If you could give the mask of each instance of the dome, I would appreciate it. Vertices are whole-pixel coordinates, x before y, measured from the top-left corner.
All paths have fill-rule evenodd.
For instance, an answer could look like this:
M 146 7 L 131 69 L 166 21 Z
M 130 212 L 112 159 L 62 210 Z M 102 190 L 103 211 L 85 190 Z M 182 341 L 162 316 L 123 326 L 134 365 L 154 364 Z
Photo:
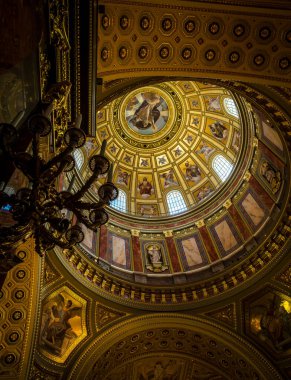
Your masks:
M 113 164 L 113 181 L 119 190 L 119 198 L 108 207 L 109 222 L 98 231 L 97 235 L 83 226 L 85 238 L 72 257 L 85 254 L 94 264 L 85 272 L 100 274 L 100 270 L 111 274 L 115 281 L 126 281 L 137 289 L 142 302 L 146 302 L 140 286 L 146 286 L 158 297 L 152 286 L 161 286 L 170 289 L 173 285 L 188 286 L 193 285 L 195 289 L 209 289 L 199 293 L 203 299 L 209 290 L 215 295 L 216 289 L 223 291 L 226 273 L 235 270 L 237 263 L 248 262 L 264 248 L 264 239 L 276 225 L 284 210 L 287 197 L 282 191 L 287 169 L 287 150 L 274 116 L 258 103 L 224 86 L 222 82 L 184 80 L 161 82 L 130 89 L 110 101 L 97 111 L 95 129 L 83 148 L 77 153 L 77 181 L 84 182 L 90 174 L 87 163 L 91 156 L 99 152 L 103 141 L 107 142 L 106 155 Z M 98 201 L 98 188 L 108 180 L 102 174 L 90 189 L 89 200 Z M 200 298 L 192 289 L 188 295 L 191 302 Z M 214 289 L 206 287 L 205 281 L 218 281 Z M 248 276 L 244 273 L 241 282 Z
M 103 140 L 107 139 L 107 156 L 114 164 L 113 181 L 120 190 L 120 198 L 110 206 L 123 213 L 147 219 L 174 216 L 199 209 L 205 203 L 209 204 L 222 187 L 234 174 L 238 158 L 242 152 L 241 142 L 245 136 L 236 100 L 232 93 L 224 88 L 207 83 L 190 81 L 172 81 L 135 89 L 109 103 L 97 113 L 96 139 L 88 139 L 85 154 L 90 156 L 94 151 L 98 150 Z M 104 182 L 104 178 L 100 178 L 97 187 Z

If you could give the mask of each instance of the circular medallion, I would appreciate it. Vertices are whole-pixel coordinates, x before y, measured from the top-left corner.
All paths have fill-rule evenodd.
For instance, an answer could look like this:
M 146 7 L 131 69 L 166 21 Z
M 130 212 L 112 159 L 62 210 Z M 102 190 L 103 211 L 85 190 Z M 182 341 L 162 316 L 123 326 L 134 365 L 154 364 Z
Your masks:
M 169 116 L 169 109 L 168 105 L 166 101 L 161 95 L 156 92 L 152 91 L 141 92 L 130 98 L 126 106 L 125 111 L 125 117 L 128 125 L 131 130 L 140 134 L 145 135 L 152 135 L 162 130 L 165 126 L 168 120 Z

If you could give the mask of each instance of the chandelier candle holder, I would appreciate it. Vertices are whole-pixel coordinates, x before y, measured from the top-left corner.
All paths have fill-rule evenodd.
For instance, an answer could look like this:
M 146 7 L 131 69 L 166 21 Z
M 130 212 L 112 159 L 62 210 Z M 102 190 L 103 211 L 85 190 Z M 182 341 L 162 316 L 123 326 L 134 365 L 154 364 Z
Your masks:
M 81 116 L 77 117 L 74 127 L 68 128 L 64 135 L 64 141 L 65 147 L 62 151 L 47 162 L 40 157 L 39 150 L 39 144 L 40 138 L 48 135 L 52 129 L 51 120 L 45 115 L 35 114 L 28 120 L 28 128 L 32 136 L 31 153 L 25 152 L 17 153 L 13 148 L 17 139 L 17 131 L 13 125 L 0 123 L 0 152 L 10 159 L 14 164 L 16 168 L 20 169 L 29 181 L 29 186 L 18 190 L 16 194 L 8 195 L 4 191 L 0 191 L 0 208 L 9 205 L 10 211 L 15 222 L 13 226 L 0 228 L 0 250 L 5 251 L 29 236 L 33 236 L 35 240 L 35 250 L 41 256 L 56 245 L 64 249 L 70 248 L 84 239 L 84 234 L 79 224 L 81 223 L 91 230 L 95 231 L 109 220 L 105 207 L 118 197 L 118 189 L 112 182 L 112 165 L 105 156 L 106 140 L 103 139 L 100 154 L 90 157 L 89 164 L 92 174 L 82 187 L 74 193 L 57 190 L 57 179 L 61 173 L 72 171 L 76 165 L 72 154 L 74 150 L 83 146 L 86 140 L 86 134 L 78 127 L 81 123 Z M 97 180 L 98 176 L 108 173 L 108 181 L 99 187 L 98 191 L 99 201 L 94 203 L 82 200 L 93 183 Z M 71 225 L 72 218 L 67 218 L 70 210 L 76 217 L 79 225 Z

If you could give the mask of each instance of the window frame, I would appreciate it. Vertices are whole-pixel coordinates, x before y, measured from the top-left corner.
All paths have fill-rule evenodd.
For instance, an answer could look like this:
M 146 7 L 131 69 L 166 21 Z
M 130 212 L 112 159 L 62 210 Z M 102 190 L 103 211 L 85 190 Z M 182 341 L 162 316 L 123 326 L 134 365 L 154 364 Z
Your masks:
M 111 207 L 115 210 L 126 213 L 127 211 L 127 195 L 125 191 L 121 189 L 118 189 L 119 193 L 117 198 L 114 201 L 110 202 L 110 207 Z M 123 207 L 118 207 L 114 206 L 114 203 L 116 203 L 118 204 L 123 202 Z M 120 199 L 124 199 L 124 201 L 120 201 Z
M 224 108 L 229 115 L 238 119 L 240 118 L 239 111 L 239 110 L 234 100 L 230 97 L 225 97 L 223 100 L 223 104 Z M 227 103 L 231 102 L 232 104 L 230 105 Z
M 168 192 L 167 192 L 166 196 L 166 200 L 169 214 L 172 215 L 174 215 L 182 213 L 188 210 L 188 208 L 184 198 L 180 190 L 175 189 Z M 179 200 L 173 206 L 173 203 L 171 199 L 173 194 L 176 194 L 174 193 L 179 194 Z M 178 208 L 177 207 L 178 203 L 182 205 L 182 207 Z M 170 201 L 169 203 L 169 199 L 170 197 Z M 176 204 L 176 208 L 175 206 Z
M 234 166 L 233 163 L 228 160 L 225 156 L 220 153 L 217 153 L 212 159 L 211 165 L 213 170 L 222 182 L 225 182 L 229 177 L 232 171 Z M 215 167 L 216 164 L 218 160 L 222 160 L 224 162 L 218 162 L 218 165 L 220 165 L 220 167 Z M 228 169 L 227 167 L 224 174 L 223 172 L 223 168 L 226 165 L 228 165 Z M 222 166 L 222 171 L 221 169 Z

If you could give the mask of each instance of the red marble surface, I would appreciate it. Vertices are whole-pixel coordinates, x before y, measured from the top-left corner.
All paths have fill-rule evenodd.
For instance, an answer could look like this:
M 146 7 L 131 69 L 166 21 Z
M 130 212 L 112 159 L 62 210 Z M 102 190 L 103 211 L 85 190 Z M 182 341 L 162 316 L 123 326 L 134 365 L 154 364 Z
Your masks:
M 260 150 L 270 159 L 271 163 L 272 163 L 279 169 L 283 167 L 284 165 L 284 163 L 279 159 L 277 155 L 276 155 L 264 144 L 260 141 L 259 140 L 258 148 L 259 146 L 259 150 Z
M 212 241 L 206 226 L 202 226 L 199 230 L 200 231 L 203 242 L 206 248 L 206 250 L 212 262 L 217 261 L 219 258 L 218 254 L 214 245 Z
M 143 272 L 143 267 L 141 253 L 139 237 L 137 236 L 132 236 L 132 245 L 133 257 L 133 261 L 134 271 L 141 272 Z
M 248 240 L 251 236 L 252 235 L 248 228 L 246 224 L 235 207 L 234 205 L 231 205 L 228 210 L 228 211 L 235 223 L 239 231 L 245 240 Z
M 266 206 L 266 207 L 270 208 L 273 206 L 274 202 L 273 200 L 264 188 L 257 180 L 256 178 L 252 176 L 249 181 L 250 186 L 253 188 L 258 195 L 262 201 Z
M 166 242 L 170 259 L 172 264 L 173 271 L 176 272 L 180 272 L 182 271 L 179 260 L 176 248 L 174 241 L 172 237 L 166 237 Z
M 107 227 L 104 225 L 103 224 L 100 228 L 100 232 L 99 251 L 99 257 L 104 258 L 102 259 L 107 260 Z

